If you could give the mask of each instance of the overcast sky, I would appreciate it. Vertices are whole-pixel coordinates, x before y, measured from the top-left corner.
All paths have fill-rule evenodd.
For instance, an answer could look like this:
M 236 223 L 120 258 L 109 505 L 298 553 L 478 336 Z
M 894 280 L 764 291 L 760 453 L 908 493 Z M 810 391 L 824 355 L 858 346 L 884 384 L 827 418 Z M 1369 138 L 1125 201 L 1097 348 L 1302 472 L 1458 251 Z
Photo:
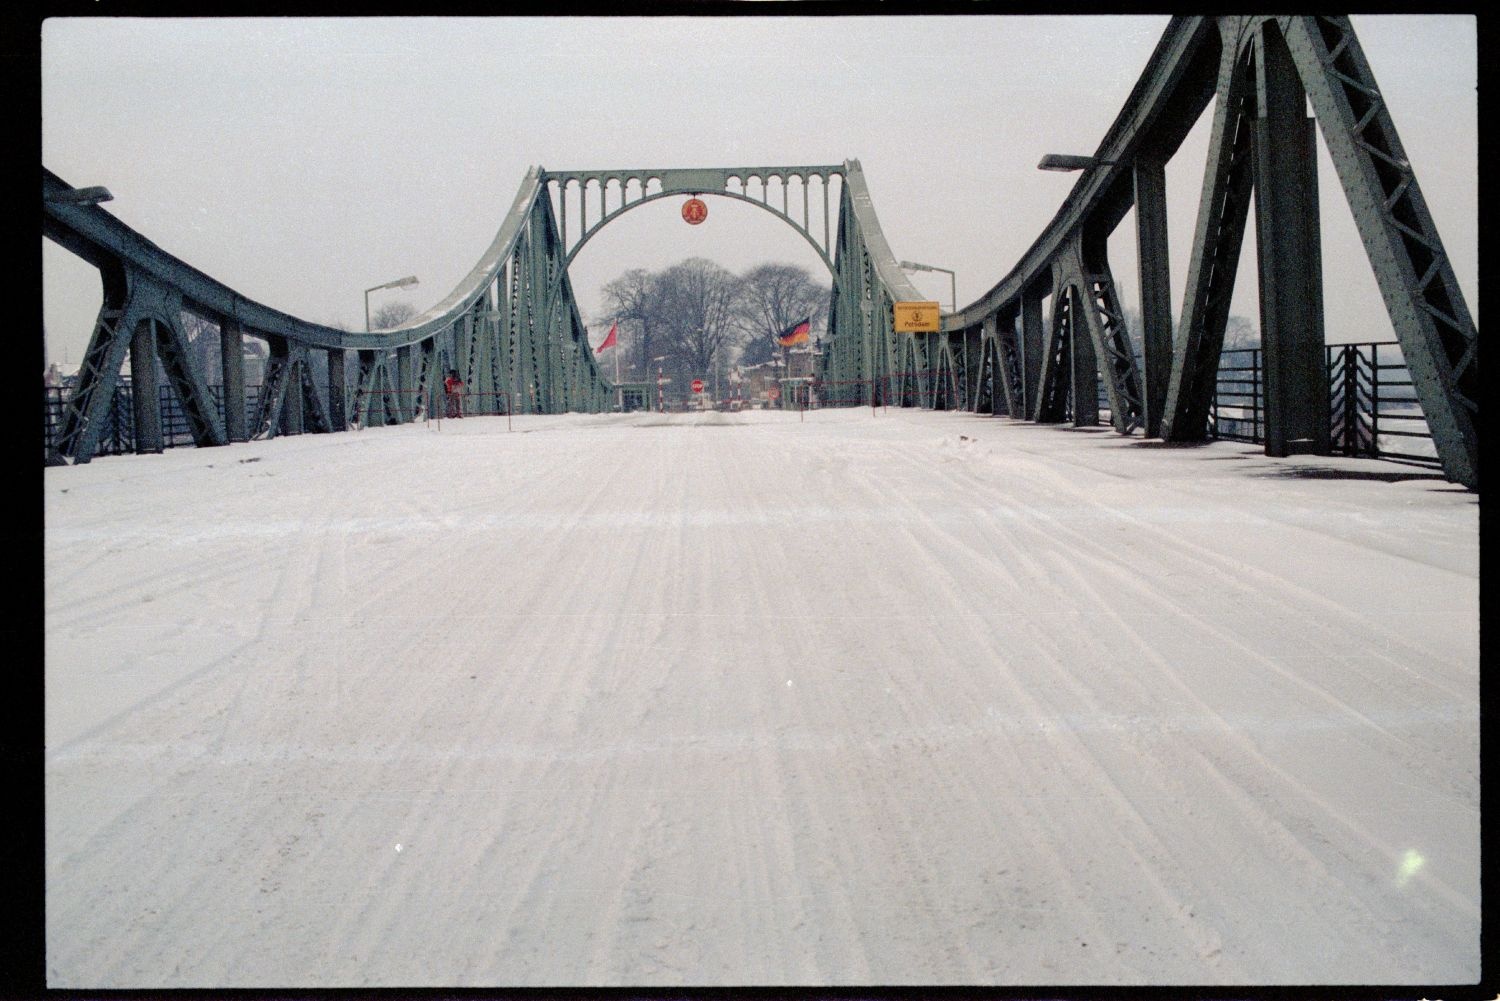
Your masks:
M 527 169 L 830 164 L 860 159 L 885 233 L 897 257 L 955 269 L 960 306 L 982 295 L 1006 273 L 1055 213 L 1077 176 L 1035 170 L 1045 152 L 1091 153 L 1111 124 L 1167 24 L 1167 17 L 962 17 L 795 18 L 54 19 L 44 22 L 42 49 L 43 164 L 74 186 L 106 185 L 116 197 L 104 207 L 158 245 L 254 299 L 313 321 L 363 328 L 364 288 L 413 273 L 421 280 L 413 290 L 374 293 L 373 306 L 405 296 L 421 311 L 442 298 L 466 275 L 495 234 Z M 1469 16 L 1357 16 L 1354 23 L 1477 321 L 1477 193 L 1476 28 Z M 589 244 L 572 267 L 586 320 L 597 318 L 602 284 L 630 267 L 658 268 L 690 256 L 706 256 L 735 271 L 772 259 L 827 273 L 805 242 L 771 214 L 727 199 L 710 199 L 706 224 L 685 226 L 673 198 L 625 214 Z M 1327 328 L 1329 341 L 1390 339 L 1390 327 L 1326 150 L 1320 177 Z M 100 301 L 97 272 L 43 239 L 44 317 L 51 356 L 77 367 Z M 1168 169 L 1174 313 L 1179 310 L 1212 107 Z M 1111 260 L 1126 305 L 1137 303 L 1132 215 L 1110 241 Z M 1257 318 L 1252 249 L 1246 245 L 1233 312 Z M 914 284 L 947 306 L 948 276 L 917 273 Z

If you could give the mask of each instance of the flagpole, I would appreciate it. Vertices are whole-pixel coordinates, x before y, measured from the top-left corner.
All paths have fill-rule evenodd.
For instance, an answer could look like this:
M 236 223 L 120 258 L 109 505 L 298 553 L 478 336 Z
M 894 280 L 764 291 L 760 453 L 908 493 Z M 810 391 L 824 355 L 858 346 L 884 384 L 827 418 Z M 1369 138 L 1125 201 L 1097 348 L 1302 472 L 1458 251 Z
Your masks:
M 623 390 L 620 381 L 620 352 L 618 342 L 614 347 L 616 352 L 615 357 L 615 378 L 617 390 L 617 406 L 623 414 Z

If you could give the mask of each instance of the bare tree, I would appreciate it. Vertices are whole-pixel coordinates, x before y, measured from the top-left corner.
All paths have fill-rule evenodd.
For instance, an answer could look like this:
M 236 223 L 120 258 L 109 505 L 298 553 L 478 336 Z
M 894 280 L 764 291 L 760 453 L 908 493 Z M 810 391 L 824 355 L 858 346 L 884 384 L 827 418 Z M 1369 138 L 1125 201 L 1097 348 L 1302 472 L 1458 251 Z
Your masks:
M 620 321 L 628 327 L 636 323 L 639 327 L 639 361 L 642 372 L 649 371 L 652 357 L 652 329 L 660 326 L 662 302 L 659 275 L 637 268 L 626 272 L 602 289 L 608 315 L 612 321 Z
M 1256 348 L 1260 347 L 1260 333 L 1254 322 L 1248 318 L 1237 315 L 1231 315 L 1226 322 L 1223 344 L 1224 349 L 1235 349 Z
M 791 264 L 765 263 L 750 270 L 743 277 L 744 290 L 735 317 L 735 327 L 745 346 L 740 360 L 745 364 L 757 364 L 771 359 L 776 346 L 775 337 L 793 323 L 810 317 L 815 327 L 828 306 L 830 287 L 818 283 L 806 269 Z
M 388 330 L 396 327 L 417 314 L 417 310 L 410 302 L 402 301 L 393 301 L 378 308 L 371 316 L 371 330 Z
M 692 258 L 664 270 L 658 280 L 662 303 L 663 339 L 669 350 L 694 377 L 708 375 L 714 362 L 733 341 L 736 332 L 735 321 L 742 291 L 742 280 L 714 262 L 701 258 Z

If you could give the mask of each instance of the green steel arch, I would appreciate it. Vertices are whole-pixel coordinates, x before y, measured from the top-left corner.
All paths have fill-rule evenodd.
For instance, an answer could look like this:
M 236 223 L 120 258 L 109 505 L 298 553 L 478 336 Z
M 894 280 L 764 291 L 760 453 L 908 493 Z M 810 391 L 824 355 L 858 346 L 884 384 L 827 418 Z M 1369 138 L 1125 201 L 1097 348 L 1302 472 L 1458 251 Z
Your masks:
M 883 399 L 903 372 L 915 388 L 906 395 L 922 406 L 934 405 L 933 389 L 925 371 L 926 344 L 892 330 L 893 303 L 924 298 L 902 271 L 880 227 L 859 161 L 853 158 L 837 165 L 646 170 L 541 171 L 540 178 L 555 198 L 566 267 L 589 240 L 612 221 L 638 206 L 669 197 L 711 195 L 737 199 L 762 208 L 786 222 L 814 248 L 832 275 L 828 343 L 821 363 L 823 379 L 859 387 L 860 398 Z M 580 231 L 570 240 L 568 223 L 569 191 L 576 185 Z M 817 177 L 822 203 L 822 240 L 818 236 L 811 200 L 812 179 Z M 796 214 L 792 200 L 792 180 L 801 188 L 801 217 Z M 781 207 L 772 204 L 770 181 L 779 181 Z M 597 185 L 597 204 L 591 217 L 588 194 L 591 185 Z M 840 179 L 836 206 L 829 201 L 833 177 Z M 751 181 L 759 181 L 760 199 L 749 194 Z M 613 207 L 608 203 L 612 184 L 618 192 Z
M 832 274 L 835 268 L 829 249 L 830 222 L 828 196 L 832 177 L 845 178 L 845 165 L 803 167 L 678 169 L 602 171 L 543 171 L 542 180 L 558 203 L 561 236 L 566 250 L 565 267 L 600 230 L 627 212 L 646 204 L 671 197 L 709 195 L 734 199 L 756 206 L 783 220 L 809 243 Z M 820 243 L 811 227 L 810 180 L 819 177 L 823 204 L 824 240 Z M 570 188 L 577 184 L 583 230 L 569 243 L 566 210 Z M 790 201 L 790 180 L 798 178 L 802 193 L 802 221 L 794 215 Z M 599 187 L 599 217 L 590 223 L 588 215 L 588 188 L 596 182 Z M 769 200 L 769 182 L 774 178 L 781 182 L 782 206 L 779 210 Z M 762 198 L 756 199 L 747 193 L 751 179 L 761 181 Z M 609 188 L 612 183 L 618 186 L 618 202 L 612 209 L 608 205 Z M 632 200 L 629 186 L 635 182 L 637 194 Z M 731 182 L 740 182 L 740 191 L 731 190 Z M 654 182 L 658 190 L 649 191 Z
M 924 297 L 907 280 L 882 231 L 858 160 L 835 165 L 652 170 L 528 171 L 495 239 L 467 277 L 433 308 L 394 330 L 356 334 L 303 320 L 254 302 L 162 250 L 43 168 L 43 234 L 100 269 L 104 300 L 60 432 L 48 447 L 80 463 L 92 456 L 127 352 L 136 386 L 155 391 L 154 363 L 160 358 L 200 446 L 286 432 L 343 430 L 348 424 L 344 384 L 345 355 L 354 351 L 360 373 L 352 411 L 360 423 L 400 423 L 440 404 L 436 368 L 452 364 L 490 412 L 596 410 L 607 407 L 611 388 L 594 360 L 567 272 L 574 255 L 607 223 L 640 204 L 679 194 L 714 194 L 757 204 L 786 221 L 816 249 L 834 277 L 822 374 L 880 402 L 1001 412 L 1032 421 L 1097 424 L 1100 380 L 1115 430 L 1185 442 L 1204 439 L 1235 273 L 1253 203 L 1265 359 L 1264 406 L 1268 455 L 1329 452 L 1329 389 L 1324 361 L 1315 141 L 1321 132 L 1366 251 L 1442 467 L 1451 480 L 1478 488 L 1478 332 L 1383 98 L 1347 16 L 1232 15 L 1174 17 L 1066 202 L 1010 271 L 978 300 L 946 316 L 938 334 L 895 334 L 892 304 Z M 1166 238 L 1165 166 L 1211 103 L 1212 129 L 1179 322 L 1172 322 Z M 1134 355 L 1108 262 L 1107 237 L 1133 210 L 1139 255 L 1143 356 Z M 223 338 L 225 416 L 220 419 L 202 373 L 193 371 L 176 318 L 183 309 L 217 322 Z M 253 421 L 247 421 L 240 349 L 246 334 L 266 340 L 271 363 Z M 161 449 L 160 425 L 142 409 L 137 451 Z M 313 384 L 309 361 L 319 350 L 327 354 L 327 392 Z M 814 178 L 822 200 L 821 242 L 810 206 Z M 576 184 L 579 227 L 570 241 L 569 192 Z M 801 219 L 790 201 L 793 183 L 801 188 Z M 833 177 L 840 178 L 836 215 L 829 201 Z M 589 218 L 590 187 L 597 187 L 597 219 Z M 781 207 L 771 204 L 771 182 L 781 187 Z

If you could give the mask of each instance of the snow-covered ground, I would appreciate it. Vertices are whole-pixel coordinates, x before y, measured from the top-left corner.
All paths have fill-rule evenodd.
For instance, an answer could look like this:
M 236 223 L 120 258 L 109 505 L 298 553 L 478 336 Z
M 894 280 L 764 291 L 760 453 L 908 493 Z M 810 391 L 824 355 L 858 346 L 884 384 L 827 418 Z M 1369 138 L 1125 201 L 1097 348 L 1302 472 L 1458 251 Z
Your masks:
M 1454 983 L 1479 977 L 1478 497 L 1402 465 L 1334 459 L 1269 460 L 1247 444 L 1187 448 L 959 413 L 847 412 L 580 416 L 476 419 L 123 458 L 46 471 L 46 933 L 51 987 L 459 985 Z

